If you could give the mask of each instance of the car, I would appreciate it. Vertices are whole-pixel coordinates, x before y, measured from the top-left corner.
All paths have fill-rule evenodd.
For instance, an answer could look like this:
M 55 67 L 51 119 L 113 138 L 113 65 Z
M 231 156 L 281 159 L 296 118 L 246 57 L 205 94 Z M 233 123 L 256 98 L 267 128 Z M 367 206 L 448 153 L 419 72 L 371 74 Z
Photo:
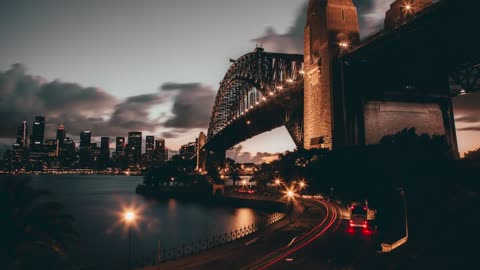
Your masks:
M 349 226 L 353 228 L 363 228 L 367 229 L 368 227 L 367 215 L 368 211 L 368 207 L 366 205 L 359 203 L 355 202 L 351 204 L 350 209 L 350 215 Z

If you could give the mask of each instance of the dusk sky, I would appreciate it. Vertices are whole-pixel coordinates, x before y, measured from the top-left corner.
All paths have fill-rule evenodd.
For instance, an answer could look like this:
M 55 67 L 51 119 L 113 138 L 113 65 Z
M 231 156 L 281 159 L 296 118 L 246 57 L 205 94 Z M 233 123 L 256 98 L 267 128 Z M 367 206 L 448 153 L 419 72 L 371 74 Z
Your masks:
M 13 142 L 17 128 L 24 119 L 31 125 L 35 115 L 44 115 L 47 119 L 46 138 L 54 138 L 54 130 L 63 123 L 69 135 L 77 140 L 81 130 L 92 130 L 95 136 L 126 136 L 129 131 L 142 131 L 147 135 L 166 138 L 168 147 L 175 150 L 189 141 L 194 141 L 199 132 L 207 129 L 217 88 L 229 66 L 229 58 L 235 59 L 253 50 L 256 44 L 261 44 L 269 51 L 292 53 L 303 53 L 303 29 L 305 22 L 305 0 L 75 0 L 0 0 L 0 116 L 2 123 L 0 134 L 0 153 Z M 468 95 L 455 100 L 460 153 L 480 147 L 480 95 Z M 251 161 L 260 162 L 269 158 L 271 154 L 291 150 L 295 147 L 284 127 L 242 143 L 238 161 L 243 162 Z M 391 0 L 357 0 L 362 36 L 378 29 Z

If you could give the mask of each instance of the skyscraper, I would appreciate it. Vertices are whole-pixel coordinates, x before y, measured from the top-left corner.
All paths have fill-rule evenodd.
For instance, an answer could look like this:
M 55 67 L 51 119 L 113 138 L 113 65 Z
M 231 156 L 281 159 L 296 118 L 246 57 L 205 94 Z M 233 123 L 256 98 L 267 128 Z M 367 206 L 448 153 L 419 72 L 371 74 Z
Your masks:
M 107 165 L 110 158 L 110 138 L 108 137 L 101 137 L 100 156 L 100 162 L 99 162 L 101 167 L 105 167 Z
M 75 148 L 76 148 L 74 141 L 67 137 L 67 139 L 66 137 L 61 145 L 60 152 L 60 161 L 62 166 L 65 167 L 73 167 L 75 164 L 77 160 L 77 156 Z
M 155 150 L 154 159 L 155 164 L 161 164 L 166 162 L 168 158 L 166 158 L 166 154 L 165 139 L 158 139 L 160 140 L 156 140 Z
M 155 137 L 153 136 L 146 136 L 146 144 L 145 148 L 147 165 L 151 165 L 149 164 L 153 161 L 155 148 Z
M 91 131 L 82 131 L 80 135 L 79 157 L 80 158 L 79 162 L 81 167 L 87 167 L 91 165 Z
M 31 152 L 39 152 L 39 153 L 43 152 L 44 135 L 45 127 L 45 117 L 41 116 L 36 116 L 33 124 L 31 140 Z
M 64 126 L 62 125 L 60 125 L 57 131 L 56 136 L 56 140 L 59 141 L 59 144 L 62 144 L 64 141 L 66 137 L 66 131 Z
M 66 131 L 64 126 L 62 125 L 60 125 L 57 131 L 56 136 L 56 145 L 57 157 L 61 156 L 60 155 L 61 146 L 63 143 L 66 137 Z
M 19 126 L 17 134 L 16 143 L 22 148 L 28 148 L 28 126 L 26 121 L 23 121 L 21 125 Z
M 44 160 L 45 162 L 44 143 L 45 119 L 45 117 L 41 116 L 36 116 L 33 125 L 31 138 L 30 142 L 29 163 L 32 170 L 43 170 Z
M 121 152 L 124 152 L 125 150 L 125 137 L 116 137 L 116 150 L 117 154 Z
M 130 165 L 137 165 L 140 163 L 141 157 L 142 135 L 142 132 L 129 132 L 128 137 L 128 154 Z
M 125 168 L 126 166 L 125 158 L 126 154 L 125 149 L 125 137 L 116 137 L 116 145 L 115 152 L 113 156 L 114 161 L 117 168 Z
M 85 147 L 90 147 L 91 143 L 91 138 L 92 134 L 91 131 L 82 131 L 80 135 L 80 148 Z

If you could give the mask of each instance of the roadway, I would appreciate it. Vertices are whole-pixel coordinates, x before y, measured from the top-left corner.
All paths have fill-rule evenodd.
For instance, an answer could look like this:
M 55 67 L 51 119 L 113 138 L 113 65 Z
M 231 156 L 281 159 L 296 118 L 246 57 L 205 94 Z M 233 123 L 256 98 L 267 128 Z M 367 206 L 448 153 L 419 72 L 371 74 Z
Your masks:
M 240 269 L 246 270 L 257 269 L 345 269 L 346 267 L 366 265 L 375 254 L 378 249 L 374 235 L 351 234 L 347 232 L 347 221 L 342 218 L 342 209 L 338 206 L 328 202 L 312 200 L 307 200 L 303 203 L 297 202 L 294 209 L 294 220 L 291 224 L 288 217 L 273 226 L 266 231 L 240 240 L 228 245 L 176 261 L 166 263 L 148 269 Z

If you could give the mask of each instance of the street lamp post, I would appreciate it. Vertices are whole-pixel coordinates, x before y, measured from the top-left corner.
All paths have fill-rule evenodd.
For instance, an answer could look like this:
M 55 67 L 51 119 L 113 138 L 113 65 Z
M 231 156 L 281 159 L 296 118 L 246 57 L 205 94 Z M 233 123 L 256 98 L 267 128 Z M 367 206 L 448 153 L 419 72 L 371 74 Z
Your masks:
M 287 196 L 287 202 L 290 202 L 291 203 L 291 207 L 292 207 L 290 210 L 289 218 L 289 222 L 292 223 L 293 209 L 293 201 L 295 194 L 293 191 L 294 190 L 288 190 L 286 196 L 287 194 L 286 198 Z
M 135 213 L 129 211 L 124 214 L 124 219 L 128 227 L 128 268 L 126 269 L 130 270 L 131 268 L 131 231 L 132 223 L 134 222 L 135 218 Z
M 400 188 L 400 193 L 403 199 L 404 207 L 405 222 L 405 226 L 406 238 L 408 239 L 409 234 L 408 225 L 407 205 L 406 198 L 405 190 L 402 188 Z
M 300 185 L 300 195 L 302 199 L 302 204 L 304 200 L 302 191 L 306 188 L 306 184 L 304 180 L 302 180 L 299 185 Z

